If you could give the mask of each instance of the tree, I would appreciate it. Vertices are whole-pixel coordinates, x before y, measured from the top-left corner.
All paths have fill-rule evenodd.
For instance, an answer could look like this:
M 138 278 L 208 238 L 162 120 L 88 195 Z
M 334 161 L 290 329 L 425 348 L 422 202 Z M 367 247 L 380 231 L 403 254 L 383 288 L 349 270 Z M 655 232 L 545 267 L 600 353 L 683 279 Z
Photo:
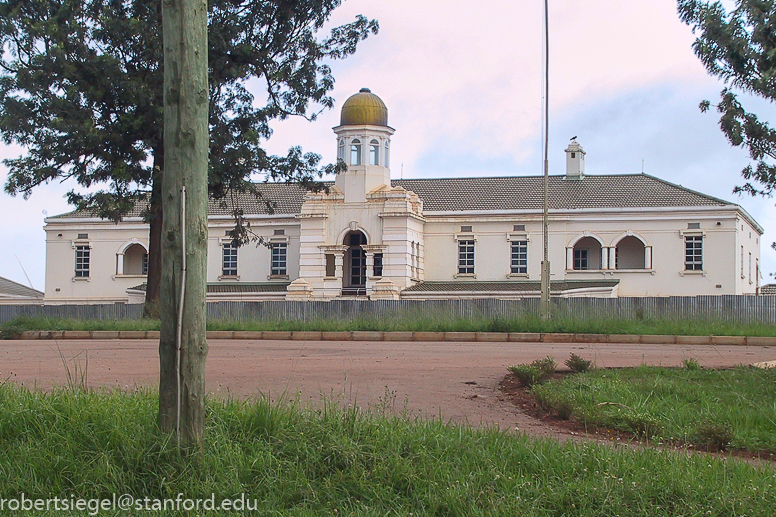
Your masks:
M 711 3 L 695 0 L 678 0 L 678 9 L 681 20 L 692 27 L 698 36 L 692 47 L 710 75 L 723 79 L 727 86 L 721 91 L 719 103 L 714 107 L 720 115 L 720 128 L 731 144 L 747 149 L 754 164 L 748 165 L 741 171 L 746 183 L 735 188 L 733 192 L 746 192 L 753 195 L 772 196 L 776 187 L 776 132 L 767 121 L 760 120 L 757 115 L 746 110 L 734 90 L 765 99 L 771 103 L 776 101 L 776 0 L 737 0 L 735 8 L 728 12 L 720 2 Z M 704 113 L 713 106 L 706 100 L 699 105 Z
M 26 147 L 26 155 L 4 162 L 10 168 L 5 191 L 29 197 L 36 186 L 55 180 L 71 179 L 88 192 L 71 190 L 67 197 L 76 207 L 118 221 L 140 202 L 147 204 L 144 215 L 151 226 L 146 308 L 153 308 L 158 295 L 161 270 L 161 187 L 165 166 L 163 118 L 162 0 L 0 0 L 0 134 L 4 142 Z M 348 57 L 369 33 L 376 33 L 378 24 L 359 15 L 354 22 L 332 29 L 328 37 L 319 41 L 316 35 L 342 0 L 211 0 L 208 4 L 209 118 L 210 135 L 208 189 L 212 198 L 223 199 L 232 192 L 254 190 L 250 178 L 258 173 L 272 180 L 294 181 L 312 187 L 322 173 L 338 172 L 338 165 L 319 166 L 320 156 L 293 147 L 286 156 L 269 156 L 261 145 L 271 134 L 270 121 L 296 115 L 314 119 L 317 110 L 332 107 L 333 78 L 326 61 Z M 260 106 L 246 85 L 250 80 L 266 89 L 266 102 Z M 243 228 L 236 227 L 238 240 L 244 237 Z M 240 221 L 239 207 L 234 215 Z

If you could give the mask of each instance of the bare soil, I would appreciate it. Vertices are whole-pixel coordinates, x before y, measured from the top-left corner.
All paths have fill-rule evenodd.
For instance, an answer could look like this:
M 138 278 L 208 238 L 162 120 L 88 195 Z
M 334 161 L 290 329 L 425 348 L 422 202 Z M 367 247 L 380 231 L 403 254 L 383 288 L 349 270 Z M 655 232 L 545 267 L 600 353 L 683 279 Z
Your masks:
M 501 429 L 563 440 L 586 437 L 624 444 L 632 443 L 625 437 L 594 433 L 536 412 L 528 400 L 509 390 L 503 391 L 507 366 L 531 361 L 550 355 L 560 364 L 573 353 L 594 361 L 599 368 L 644 365 L 680 366 L 683 359 L 694 358 L 704 367 L 727 367 L 776 359 L 776 347 L 682 345 L 545 343 L 422 342 L 211 340 L 207 362 L 207 389 L 211 396 L 243 398 L 266 396 L 272 400 L 299 399 L 301 403 L 315 405 L 325 397 L 340 404 L 405 411 L 415 415 L 477 426 L 497 426 Z M 7 380 L 27 387 L 47 390 L 68 384 L 68 376 L 93 388 L 123 389 L 153 388 L 159 383 L 158 342 L 153 340 L 45 340 L 35 341 L 9 340 L 0 342 L 0 382 Z

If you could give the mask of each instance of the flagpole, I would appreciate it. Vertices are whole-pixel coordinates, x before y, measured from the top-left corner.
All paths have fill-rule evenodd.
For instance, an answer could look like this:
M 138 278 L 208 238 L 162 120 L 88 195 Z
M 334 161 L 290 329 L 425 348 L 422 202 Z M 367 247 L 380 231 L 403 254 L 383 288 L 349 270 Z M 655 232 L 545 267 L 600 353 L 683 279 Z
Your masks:
M 544 90 L 544 94 L 543 155 L 544 196 L 543 211 L 543 260 L 541 266 L 541 317 L 545 320 L 549 319 L 551 307 L 550 298 L 550 273 L 549 250 L 549 220 L 548 216 L 549 204 L 548 146 L 549 102 L 549 35 L 548 12 L 548 0 L 544 0 Z

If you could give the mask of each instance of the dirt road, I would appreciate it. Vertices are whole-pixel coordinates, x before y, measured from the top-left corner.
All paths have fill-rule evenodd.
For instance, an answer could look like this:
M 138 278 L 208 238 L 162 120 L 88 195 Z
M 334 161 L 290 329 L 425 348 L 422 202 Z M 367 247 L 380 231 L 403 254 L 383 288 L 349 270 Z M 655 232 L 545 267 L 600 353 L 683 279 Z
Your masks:
M 552 435 L 557 433 L 521 413 L 501 396 L 497 386 L 511 364 L 528 362 L 551 354 L 560 365 L 573 352 L 603 367 L 633 366 L 641 364 L 677 366 L 686 358 L 695 358 L 704 367 L 725 367 L 776 359 L 776 347 L 683 345 L 510 343 L 253 341 L 247 340 L 211 340 L 207 366 L 207 390 L 215 396 L 251 397 L 263 392 L 275 401 L 283 395 L 317 403 L 323 395 L 344 404 L 367 406 L 392 406 L 399 410 L 406 408 L 416 414 L 479 425 L 496 424 L 503 429 L 518 429 L 534 435 Z M 151 340 L 41 340 L 37 341 L 0 341 L 0 379 L 42 389 L 67 385 L 68 372 L 77 378 L 83 372 L 89 387 L 104 386 L 114 388 L 155 387 L 158 381 L 158 342 Z

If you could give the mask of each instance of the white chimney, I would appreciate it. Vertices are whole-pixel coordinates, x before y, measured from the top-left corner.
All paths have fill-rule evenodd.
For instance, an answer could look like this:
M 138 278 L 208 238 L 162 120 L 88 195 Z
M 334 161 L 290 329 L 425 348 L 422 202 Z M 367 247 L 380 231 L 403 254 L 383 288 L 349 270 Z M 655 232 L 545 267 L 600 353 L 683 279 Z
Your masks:
M 585 166 L 585 152 L 574 136 L 565 152 L 566 154 L 566 179 L 571 180 L 580 180 L 584 178 Z

